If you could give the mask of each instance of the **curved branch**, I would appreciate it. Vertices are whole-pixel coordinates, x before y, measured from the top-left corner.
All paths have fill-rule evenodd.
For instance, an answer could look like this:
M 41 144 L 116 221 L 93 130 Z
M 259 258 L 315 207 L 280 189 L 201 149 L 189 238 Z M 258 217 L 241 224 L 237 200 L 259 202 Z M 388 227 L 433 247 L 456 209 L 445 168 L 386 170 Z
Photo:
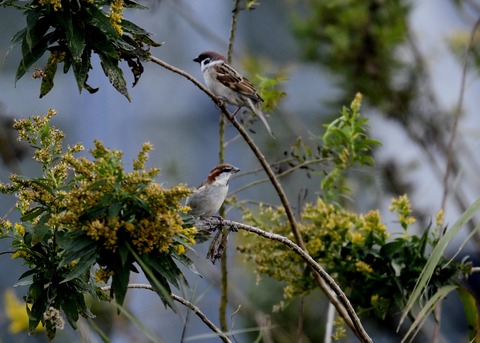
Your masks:
M 220 329 L 216 327 L 200 309 L 190 302 L 185 299 L 174 294 L 171 294 L 172 298 L 176 301 L 182 304 L 192 310 L 209 328 L 221 338 L 223 342 L 228 343 L 233 343 Z M 155 292 L 152 286 L 147 284 L 129 284 L 127 288 L 136 289 L 146 289 Z M 106 291 L 110 290 L 111 286 L 106 286 L 101 288 L 102 290 Z
M 313 275 L 317 275 L 321 278 L 323 286 L 328 285 L 328 288 L 322 286 L 322 289 L 340 314 L 347 312 L 349 318 L 355 327 L 360 327 L 361 329 L 357 333 L 362 342 L 373 342 L 362 326 L 360 320 L 345 294 L 329 274 L 304 250 L 298 245 L 283 236 L 273 233 L 264 231 L 256 227 L 233 221 L 212 217 L 208 219 L 208 224 L 216 226 L 217 225 L 224 225 L 228 226 L 232 229 L 241 229 L 256 234 L 265 238 L 279 242 L 285 245 L 302 258 L 308 265 L 312 269 L 317 273 Z
M 161 66 L 190 80 L 192 83 L 209 96 L 221 111 L 238 131 L 244 139 L 260 163 L 266 173 L 277 193 L 284 208 L 293 233 L 298 244 L 302 247 L 304 247 L 303 240 L 298 229 L 298 225 L 287 197 L 272 169 L 263 154 L 246 131 L 235 118 L 227 109 L 224 103 L 219 99 L 208 89 L 191 75 L 186 72 L 167 63 L 153 56 L 149 56 L 151 61 Z

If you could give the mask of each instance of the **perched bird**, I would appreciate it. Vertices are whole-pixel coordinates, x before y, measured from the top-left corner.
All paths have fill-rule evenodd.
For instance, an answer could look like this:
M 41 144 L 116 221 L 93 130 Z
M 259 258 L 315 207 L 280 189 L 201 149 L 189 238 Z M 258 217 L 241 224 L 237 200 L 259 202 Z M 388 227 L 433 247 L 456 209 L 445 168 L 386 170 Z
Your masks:
M 212 93 L 213 93 L 219 98 L 235 106 L 241 107 L 248 106 L 262 121 L 270 135 L 274 137 L 270 127 L 260 107 L 260 103 L 264 101 L 259 95 L 250 81 L 245 78 L 229 65 L 226 63 L 226 59 L 219 53 L 211 51 L 207 51 L 202 53 L 192 61 L 200 63 L 202 72 L 205 80 L 206 85 Z
M 191 209 L 189 213 L 192 215 L 200 217 L 207 217 L 215 215 L 222 205 L 227 195 L 229 185 L 229 181 L 232 176 L 241 170 L 229 164 L 219 164 L 213 169 L 211 171 L 206 180 L 198 187 L 194 193 L 187 197 L 186 203 Z

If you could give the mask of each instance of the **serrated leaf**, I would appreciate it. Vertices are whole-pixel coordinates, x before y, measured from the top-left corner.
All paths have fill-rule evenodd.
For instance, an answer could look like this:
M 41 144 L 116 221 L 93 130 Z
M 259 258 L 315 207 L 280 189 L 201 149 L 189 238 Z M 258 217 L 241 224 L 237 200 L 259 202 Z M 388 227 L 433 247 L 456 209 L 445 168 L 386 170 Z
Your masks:
M 86 81 L 88 77 L 88 72 L 91 67 L 90 61 L 91 57 L 91 49 L 84 49 L 81 60 L 77 62 L 72 59 L 68 59 L 68 61 L 71 61 L 73 70 L 80 94 L 85 85 Z
M 108 78 L 110 82 L 118 92 L 125 96 L 129 101 L 131 101 L 123 74 L 123 72 L 119 66 L 118 68 L 118 61 L 114 61 L 109 57 L 103 54 L 99 54 L 101 61 L 101 65 L 103 69 L 105 74 Z

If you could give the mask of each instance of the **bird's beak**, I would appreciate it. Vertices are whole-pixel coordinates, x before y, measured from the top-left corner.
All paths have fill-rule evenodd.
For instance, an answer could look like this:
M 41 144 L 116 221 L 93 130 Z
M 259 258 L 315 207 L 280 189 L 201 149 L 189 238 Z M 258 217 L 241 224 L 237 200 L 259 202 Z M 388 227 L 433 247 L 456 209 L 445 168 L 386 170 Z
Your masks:
M 197 58 L 193 59 L 194 62 L 196 62 L 200 63 L 200 61 L 199 57 L 195 57 Z
M 240 169 L 235 167 L 234 166 L 233 173 L 236 173 L 240 171 Z

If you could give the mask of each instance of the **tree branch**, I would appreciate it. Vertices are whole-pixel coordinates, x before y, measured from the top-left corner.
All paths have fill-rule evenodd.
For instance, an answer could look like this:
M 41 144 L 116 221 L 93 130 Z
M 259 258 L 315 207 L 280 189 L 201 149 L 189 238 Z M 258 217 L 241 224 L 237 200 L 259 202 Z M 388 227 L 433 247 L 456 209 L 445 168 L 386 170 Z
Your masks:
M 256 234 L 265 238 L 279 242 L 285 245 L 298 255 L 308 264 L 311 269 L 315 271 L 314 275 L 318 275 L 322 279 L 322 289 L 343 318 L 346 310 L 347 318 L 356 327 L 360 327 L 362 330 L 354 331 L 362 342 L 373 342 L 362 326 L 360 320 L 345 294 L 329 274 L 304 250 L 298 245 L 283 236 L 273 233 L 264 231 L 256 227 L 233 221 L 212 217 L 208 219 L 207 225 L 220 226 L 224 225 L 230 227 L 231 230 L 235 230 L 239 229 Z M 327 285 L 329 287 L 323 287 Z
M 190 309 L 210 328 L 213 332 L 217 334 L 222 341 L 226 343 L 233 343 L 220 329 L 216 327 L 200 309 L 190 302 L 185 299 L 174 294 L 171 294 L 172 298 L 176 301 L 182 304 Z M 129 284 L 127 288 L 136 289 L 146 289 L 155 292 L 152 286 L 147 284 Z M 110 290 L 111 286 L 105 286 L 100 289 L 106 291 Z

